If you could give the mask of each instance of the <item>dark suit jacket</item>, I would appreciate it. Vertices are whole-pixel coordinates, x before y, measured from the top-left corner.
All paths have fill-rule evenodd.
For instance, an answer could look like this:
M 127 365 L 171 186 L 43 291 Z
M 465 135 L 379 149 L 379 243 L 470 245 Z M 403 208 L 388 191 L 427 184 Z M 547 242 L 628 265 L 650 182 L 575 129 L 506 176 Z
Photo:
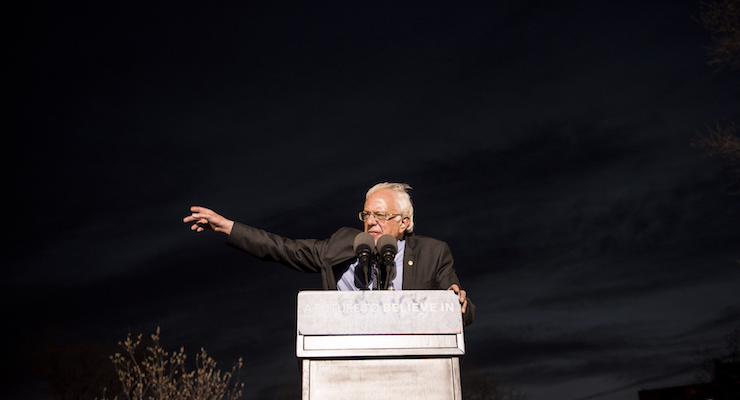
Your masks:
M 321 273 L 323 289 L 336 290 L 337 279 L 347 270 L 356 257 L 353 246 L 355 236 L 362 231 L 345 227 L 340 229 L 329 238 L 324 240 L 308 239 L 290 239 L 236 222 L 227 240 L 227 244 L 266 261 L 276 261 L 284 265 L 302 272 Z M 406 236 L 406 243 L 404 255 L 403 282 L 402 286 L 404 290 L 448 289 L 453 283 L 461 287 L 453 266 L 453 258 L 448 246 L 445 242 L 433 238 L 411 234 Z M 465 325 L 473 323 L 475 307 L 470 300 L 464 318 Z

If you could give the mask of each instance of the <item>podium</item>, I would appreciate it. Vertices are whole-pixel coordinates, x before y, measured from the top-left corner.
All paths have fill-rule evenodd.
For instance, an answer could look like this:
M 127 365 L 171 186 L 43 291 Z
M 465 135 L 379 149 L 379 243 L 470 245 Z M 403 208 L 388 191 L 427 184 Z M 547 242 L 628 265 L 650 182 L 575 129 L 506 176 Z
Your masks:
M 301 364 L 303 400 L 333 400 L 337 399 L 368 400 L 393 398 L 435 400 L 462 400 L 460 381 L 460 357 L 465 354 L 461 310 L 457 295 L 451 291 L 439 290 L 409 291 L 302 291 L 297 296 L 297 333 L 296 354 Z

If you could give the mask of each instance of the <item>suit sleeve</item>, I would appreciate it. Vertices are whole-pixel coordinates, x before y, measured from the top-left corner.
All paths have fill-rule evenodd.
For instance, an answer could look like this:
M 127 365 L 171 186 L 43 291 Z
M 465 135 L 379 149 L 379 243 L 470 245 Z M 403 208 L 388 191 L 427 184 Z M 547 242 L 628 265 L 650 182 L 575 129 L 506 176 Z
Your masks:
M 463 315 L 463 320 L 464 326 L 468 326 L 472 324 L 474 322 L 475 316 L 475 306 L 472 301 L 468 298 L 467 297 L 468 304 L 466 310 L 466 311 Z
M 448 245 L 443 242 L 443 244 L 440 248 L 440 252 L 438 257 L 439 261 L 439 267 L 434 278 L 438 285 L 438 288 L 444 290 L 448 289 L 451 285 L 456 284 L 462 289 L 463 288 L 459 281 L 454 268 L 454 261 Z M 468 326 L 473 323 L 475 315 L 475 306 L 472 301 L 468 298 L 468 304 L 466 311 L 463 315 L 463 321 L 465 326 Z
M 438 246 L 437 265 L 438 266 L 435 272 L 434 279 L 438 289 L 446 290 L 453 284 L 460 286 L 459 280 L 454 269 L 454 261 L 449 247 L 446 242 L 441 242 L 441 246 Z
M 227 244 L 265 261 L 275 261 L 301 272 L 321 273 L 321 258 L 326 244 L 326 240 L 306 239 L 291 239 L 256 228 L 235 222 L 232 232 L 227 238 Z

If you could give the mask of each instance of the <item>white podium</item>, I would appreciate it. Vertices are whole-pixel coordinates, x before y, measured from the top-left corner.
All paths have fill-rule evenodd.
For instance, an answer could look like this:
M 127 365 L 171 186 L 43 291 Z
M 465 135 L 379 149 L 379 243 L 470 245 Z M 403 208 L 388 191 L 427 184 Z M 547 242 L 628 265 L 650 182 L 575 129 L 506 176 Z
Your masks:
M 298 294 L 297 307 L 297 356 L 302 362 L 302 400 L 329 400 L 340 399 L 363 400 L 396 398 L 434 400 L 462 400 L 460 384 L 460 359 L 465 353 L 462 318 L 458 296 L 452 291 L 363 291 L 349 292 L 327 291 L 303 291 Z

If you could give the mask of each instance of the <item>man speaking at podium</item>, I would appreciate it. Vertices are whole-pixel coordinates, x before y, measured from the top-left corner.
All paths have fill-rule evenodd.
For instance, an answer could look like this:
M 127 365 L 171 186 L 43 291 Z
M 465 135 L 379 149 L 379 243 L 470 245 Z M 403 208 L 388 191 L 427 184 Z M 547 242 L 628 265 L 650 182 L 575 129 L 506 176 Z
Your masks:
M 358 215 L 363 222 L 365 234 L 354 228 L 342 227 L 327 239 L 290 239 L 230 220 L 207 208 L 196 206 L 190 207 L 191 214 L 183 218 L 184 223 L 193 223 L 190 229 L 199 232 L 210 230 L 227 234 L 227 244 L 266 261 L 275 261 L 302 272 L 321 273 L 323 286 L 326 290 L 352 290 L 373 289 L 364 278 L 357 249 L 358 239 L 365 238 L 377 245 L 380 239 L 386 243 L 389 235 L 396 240 L 395 255 L 392 261 L 394 271 L 385 286 L 392 290 L 452 290 L 459 294 L 464 324 L 469 325 L 474 321 L 475 307 L 461 287 L 453 266 L 453 257 L 446 242 L 428 237 L 414 235 L 413 206 L 408 192 L 411 188 L 408 184 L 386 182 L 377 184 L 368 190 L 363 210 Z

